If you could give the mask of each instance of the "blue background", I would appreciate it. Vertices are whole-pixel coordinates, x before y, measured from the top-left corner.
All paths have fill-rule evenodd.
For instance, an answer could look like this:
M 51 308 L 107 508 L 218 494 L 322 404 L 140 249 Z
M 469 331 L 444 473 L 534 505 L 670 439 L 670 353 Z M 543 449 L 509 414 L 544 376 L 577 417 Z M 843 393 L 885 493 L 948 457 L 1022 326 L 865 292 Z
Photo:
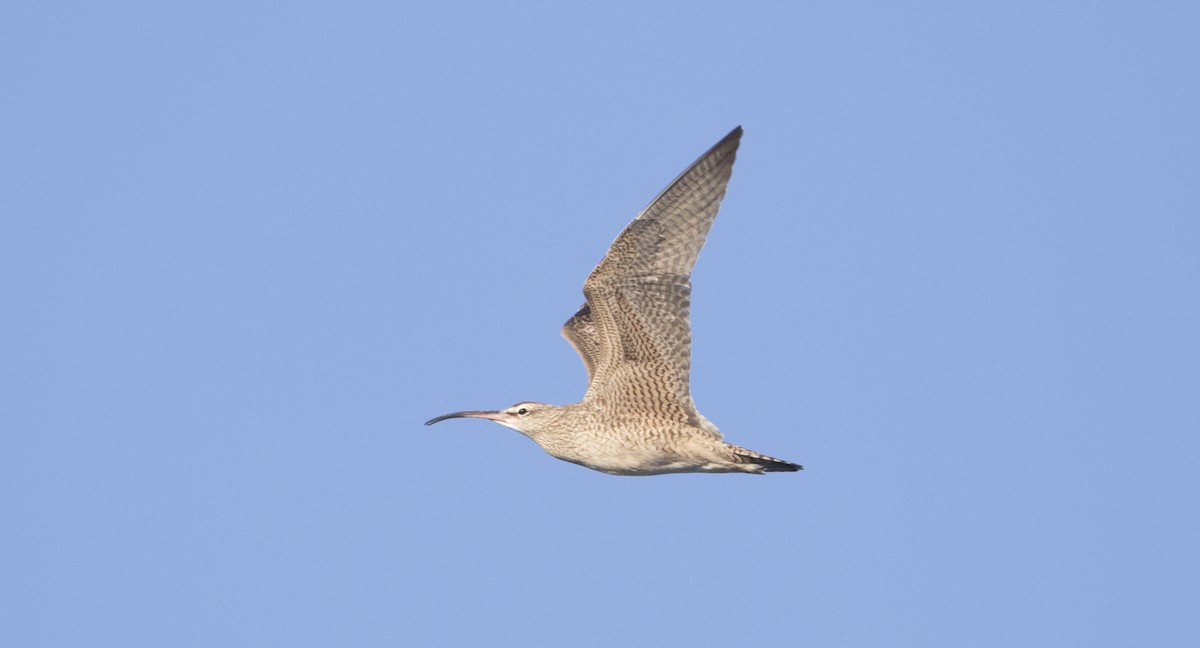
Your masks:
M 0 512 L 0 643 L 7 646 L 784 645 L 860 646 L 1195 645 L 1200 641 L 1200 440 L 1200 6 L 1193 2 L 815 3 L 68 3 L 8 2 L 0 12 L 3 117 L 0 121 Z M 802 474 L 612 477 L 553 460 L 519 434 L 479 420 L 420 425 L 446 411 L 579 399 L 586 374 L 558 328 L 580 303 L 582 281 L 626 222 L 686 165 L 738 123 L 747 129 L 727 197 L 695 273 L 693 395 L 731 441 L 808 466 Z

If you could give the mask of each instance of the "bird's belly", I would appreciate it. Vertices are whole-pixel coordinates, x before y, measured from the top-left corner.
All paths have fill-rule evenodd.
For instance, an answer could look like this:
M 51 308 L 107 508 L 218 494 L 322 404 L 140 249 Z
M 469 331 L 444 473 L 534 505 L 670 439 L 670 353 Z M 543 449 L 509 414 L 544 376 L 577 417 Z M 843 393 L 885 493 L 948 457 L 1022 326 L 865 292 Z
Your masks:
M 647 447 L 609 446 L 598 448 L 594 447 L 578 456 L 562 458 L 598 471 L 615 475 L 632 476 L 690 472 L 731 472 L 730 468 L 723 462 L 714 461 L 714 457 L 705 457 L 706 453 L 682 452 L 676 449 L 670 449 Z

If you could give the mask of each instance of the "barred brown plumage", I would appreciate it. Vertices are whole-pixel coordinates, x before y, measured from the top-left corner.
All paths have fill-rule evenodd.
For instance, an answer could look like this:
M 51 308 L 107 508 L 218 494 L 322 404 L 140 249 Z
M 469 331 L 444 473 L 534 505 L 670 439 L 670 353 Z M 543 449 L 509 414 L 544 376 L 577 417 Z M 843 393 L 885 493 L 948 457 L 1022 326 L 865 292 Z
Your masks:
M 724 196 L 742 133 L 739 126 L 704 154 L 663 190 L 620 234 L 584 283 L 585 303 L 562 327 L 562 334 L 575 347 L 589 374 L 589 386 L 582 401 L 564 407 L 526 401 L 500 411 L 468 411 L 451 413 L 426 421 L 426 426 L 452 417 L 486 418 L 522 432 L 555 457 L 607 473 L 621 475 L 648 475 L 682 472 L 737 472 L 756 473 L 801 470 L 802 466 L 723 442 L 721 431 L 698 412 L 690 394 L 690 274 Z

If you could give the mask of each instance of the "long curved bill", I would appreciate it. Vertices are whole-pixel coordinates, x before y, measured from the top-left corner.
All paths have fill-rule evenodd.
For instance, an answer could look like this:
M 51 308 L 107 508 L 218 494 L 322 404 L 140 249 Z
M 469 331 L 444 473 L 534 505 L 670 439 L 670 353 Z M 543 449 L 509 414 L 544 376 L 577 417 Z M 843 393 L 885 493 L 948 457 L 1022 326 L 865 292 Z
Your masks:
M 425 422 L 425 425 L 431 425 L 447 419 L 458 418 L 480 418 L 495 421 L 499 419 L 503 413 L 499 411 L 464 411 L 446 414 L 436 417 Z

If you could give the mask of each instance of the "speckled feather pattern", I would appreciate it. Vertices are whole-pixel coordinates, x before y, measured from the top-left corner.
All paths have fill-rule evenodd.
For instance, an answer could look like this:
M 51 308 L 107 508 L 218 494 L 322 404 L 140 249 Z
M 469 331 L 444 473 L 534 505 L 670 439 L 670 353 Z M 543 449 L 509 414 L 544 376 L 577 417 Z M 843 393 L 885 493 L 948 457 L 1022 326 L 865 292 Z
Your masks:
M 800 470 L 800 466 L 723 442 L 720 430 L 697 412 L 690 394 L 690 275 L 725 194 L 742 133 L 739 126 L 684 171 L 623 230 L 584 284 L 585 303 L 563 326 L 562 333 L 580 355 L 589 374 L 589 387 L 582 401 L 565 407 L 525 402 L 499 412 L 463 412 L 436 418 L 429 423 L 456 416 L 486 417 L 524 433 L 556 457 L 608 473 L 626 475 L 648 475 L 675 472 L 764 472 Z
M 580 410 L 600 410 L 590 415 L 576 414 L 609 435 L 615 434 L 628 446 L 660 447 L 665 451 L 690 437 L 707 436 L 694 442 L 706 449 L 721 450 L 730 444 L 710 444 L 706 440 L 721 441 L 721 432 L 697 411 L 690 395 L 690 275 L 726 192 L 741 135 L 741 128 L 734 130 L 683 172 L 625 228 L 584 284 L 585 304 L 564 326 L 563 334 L 576 348 L 589 371 L 590 383 Z

